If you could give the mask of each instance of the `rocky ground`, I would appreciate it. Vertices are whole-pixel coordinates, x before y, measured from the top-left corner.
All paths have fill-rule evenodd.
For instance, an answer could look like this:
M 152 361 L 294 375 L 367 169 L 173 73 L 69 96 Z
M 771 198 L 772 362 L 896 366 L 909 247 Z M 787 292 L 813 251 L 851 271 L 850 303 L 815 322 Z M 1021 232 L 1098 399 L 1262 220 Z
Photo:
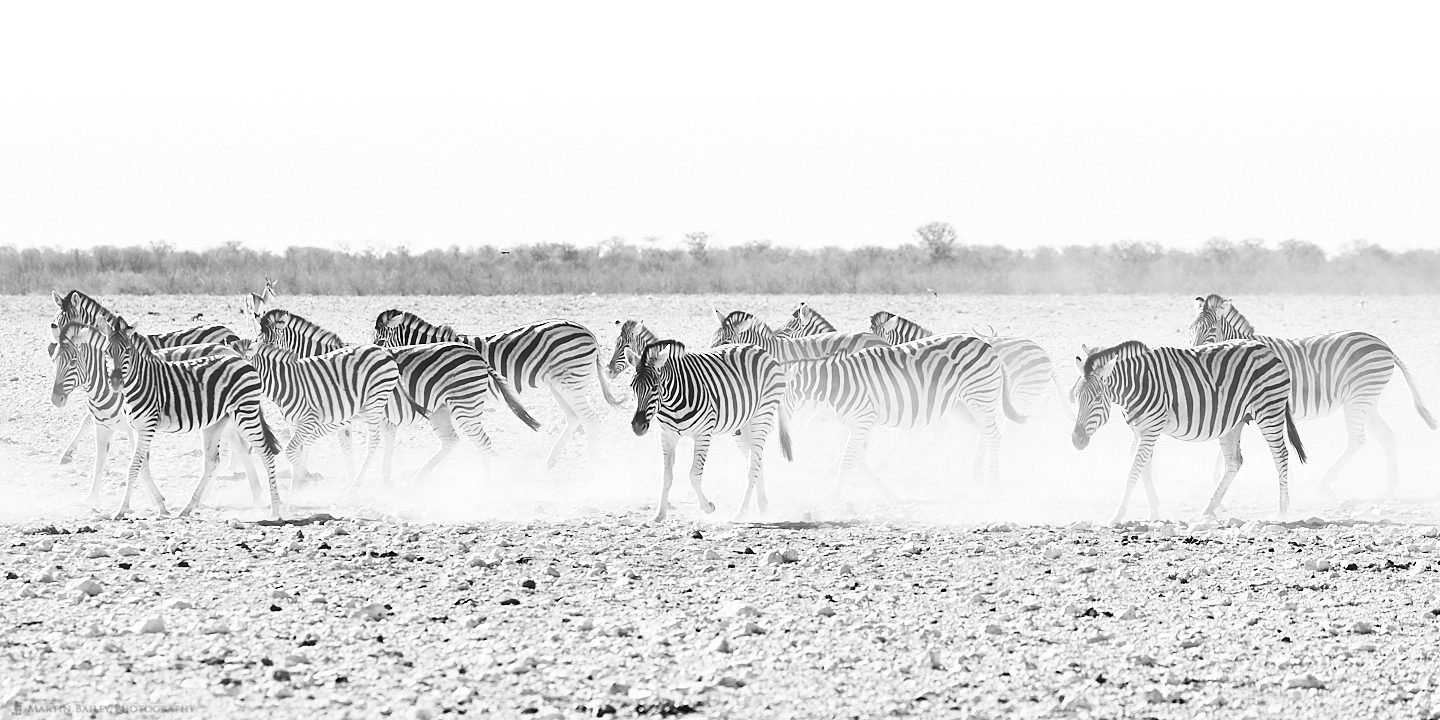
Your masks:
M 639 510 L 559 522 L 428 525 L 379 518 L 314 516 L 279 526 L 213 517 L 0 528 L 4 602 L 0 615 L 0 699 L 6 707 L 136 706 L 210 716 L 436 717 L 445 714 L 541 718 L 695 714 L 710 717 L 1045 716 L 1102 717 L 1434 717 L 1440 598 L 1436 595 L 1440 532 L 1434 526 L 1357 522 L 1138 524 L 945 529 L 889 524 L 644 524 Z

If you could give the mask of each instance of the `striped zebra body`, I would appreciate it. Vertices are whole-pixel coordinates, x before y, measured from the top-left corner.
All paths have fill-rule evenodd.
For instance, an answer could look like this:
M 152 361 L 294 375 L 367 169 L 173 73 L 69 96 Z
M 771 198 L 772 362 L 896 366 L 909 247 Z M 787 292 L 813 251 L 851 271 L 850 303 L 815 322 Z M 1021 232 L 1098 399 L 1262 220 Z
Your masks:
M 104 305 L 78 290 L 73 290 L 63 296 L 57 292 L 51 292 L 57 307 L 57 313 L 51 324 L 52 341 L 58 341 L 61 325 L 70 322 L 104 328 L 116 315 Z M 240 340 L 237 334 L 222 325 L 206 325 L 177 331 L 147 335 L 153 346 L 158 348 L 205 344 L 216 344 L 227 345 L 238 349 Z M 59 461 L 62 465 L 70 463 L 81 438 L 94 423 L 93 415 L 86 415 L 62 451 Z M 232 469 L 237 458 L 232 456 Z
M 263 416 L 260 405 L 261 381 L 254 367 L 239 357 L 220 355 L 175 362 L 163 361 L 147 338 L 137 332 L 119 315 L 109 326 L 105 349 L 109 359 L 111 385 L 123 391 L 125 412 L 135 433 L 133 454 L 122 503 L 114 516 L 118 519 L 126 514 L 137 476 L 149 461 L 149 446 L 156 432 L 203 431 L 204 471 L 181 515 L 189 515 L 200 502 L 218 464 L 220 433 L 229 422 L 235 425 L 248 446 L 263 460 L 268 482 L 272 515 L 279 517 L 280 505 L 274 474 L 274 459 L 279 447 Z M 163 515 L 165 511 L 163 499 L 147 475 L 146 487 Z M 99 334 L 83 329 L 80 333 L 97 347 Z
M 293 351 L 282 336 L 292 314 L 283 310 L 271 310 L 261 317 L 259 337 L 252 358 L 267 394 L 280 408 L 294 430 L 284 452 L 294 468 L 294 484 L 298 486 L 311 478 L 306 463 L 307 445 L 359 419 L 363 419 L 369 431 L 366 453 L 359 470 L 352 479 L 352 489 L 359 487 L 383 439 L 387 408 L 400 377 L 398 366 L 388 350 L 372 345 L 344 347 L 304 358 Z
M 825 333 L 838 332 L 837 328 L 816 311 L 802 301 L 792 313 L 792 319 L 779 329 L 775 334 L 779 337 L 803 337 Z
M 1153 519 L 1158 517 L 1158 504 L 1149 470 L 1155 442 L 1161 434 L 1189 441 L 1220 440 L 1226 470 L 1205 511 L 1213 516 L 1242 463 L 1239 442 L 1244 423 L 1253 421 L 1267 441 L 1279 478 L 1279 513 L 1288 512 L 1288 440 L 1302 463 L 1307 459 L 1292 420 L 1288 402 L 1292 387 L 1291 374 L 1280 357 L 1262 342 L 1232 341 L 1195 348 L 1149 348 L 1134 340 L 1075 359 L 1083 374 L 1075 392 L 1079 410 L 1072 439 L 1077 449 L 1084 449 L 1095 431 L 1108 420 L 1111 403 L 1120 406 L 1136 438 L 1134 458 L 1123 498 L 1113 521 L 1121 521 L 1137 480 L 1144 479 Z
M 976 453 L 974 469 L 977 481 L 983 480 L 985 471 L 993 479 L 998 473 L 1000 429 L 997 414 L 1006 407 L 1004 373 L 999 356 L 986 341 L 967 335 L 941 335 L 892 346 L 872 347 L 844 357 L 795 363 L 787 391 L 787 407 L 813 403 L 832 407 L 849 428 L 849 438 L 840 469 L 842 474 L 863 465 L 868 436 L 876 425 L 906 429 L 928 426 L 956 409 L 980 428 L 983 449 Z M 841 487 L 837 478 L 836 493 Z
M 1329 492 L 1334 481 L 1366 441 L 1367 425 L 1378 438 L 1387 459 L 1387 492 L 1394 493 L 1398 487 L 1399 475 L 1394 432 L 1379 414 L 1377 401 L 1398 366 L 1407 381 L 1417 413 L 1432 430 L 1437 427 L 1435 420 L 1423 403 L 1409 371 L 1389 346 L 1374 335 L 1356 331 L 1345 331 L 1297 339 L 1283 339 L 1257 335 L 1251 324 L 1227 299 L 1213 294 L 1196 298 L 1197 315 L 1191 326 L 1194 345 L 1237 339 L 1255 340 L 1264 344 L 1277 354 L 1291 372 L 1292 382 L 1290 404 L 1296 420 L 1320 418 L 1344 409 L 1348 443 L 1343 453 L 1327 471 L 1320 485 L 1322 492 Z
M 483 336 L 462 336 L 448 326 L 434 325 L 411 313 L 388 309 L 376 316 L 375 340 L 384 347 L 454 341 L 464 342 L 479 351 L 494 370 L 519 393 L 528 388 L 547 387 L 567 420 L 547 459 L 547 467 L 554 467 L 570 438 L 583 428 L 592 462 L 598 457 L 597 438 L 603 416 L 591 399 L 591 390 L 597 385 L 609 405 L 620 405 L 603 378 L 600 349 L 593 333 L 576 323 L 557 319 L 542 321 Z
M 764 349 L 777 361 L 784 364 L 802 360 L 814 360 L 850 354 L 871 347 L 882 346 L 886 344 L 882 338 L 870 332 L 834 332 L 802 337 L 784 338 L 779 336 L 766 324 L 747 312 L 734 311 L 725 316 L 716 309 L 715 314 L 720 323 L 712 342 L 712 348 L 727 344 L 750 344 Z
M 763 480 L 763 448 L 773 426 L 778 422 L 781 448 L 786 459 L 791 459 L 790 440 L 783 400 L 786 382 L 780 366 L 765 350 L 749 345 L 728 345 L 692 353 L 677 341 L 659 341 L 644 348 L 632 385 L 638 402 L 631 424 L 636 436 L 645 434 L 653 422 L 661 427 L 664 479 L 655 521 L 664 520 L 668 511 L 668 498 L 673 479 L 675 447 L 680 436 L 694 437 L 694 455 L 689 479 L 703 510 L 709 514 L 715 507 L 702 493 L 701 479 L 712 436 L 733 434 L 743 453 L 749 458 L 749 484 L 739 513 L 744 514 L 753 496 L 761 514 L 768 509 Z
M 89 417 L 95 429 L 96 448 L 91 487 L 86 503 L 97 504 L 111 440 L 117 430 L 134 445 L 134 434 L 126 420 L 123 393 L 110 385 L 103 350 L 88 343 L 77 342 L 76 335 L 80 329 L 90 327 L 73 322 L 67 322 L 60 327 L 58 342 L 51 345 L 51 353 L 55 366 L 55 381 L 52 387 L 52 402 L 58 407 L 63 407 L 70 393 L 77 387 L 87 394 Z M 169 362 L 219 355 L 240 356 L 228 345 L 201 344 L 157 349 L 158 356 Z M 261 501 L 259 481 L 243 440 L 233 427 L 226 434 L 236 458 L 244 463 L 254 499 L 257 504 Z M 141 472 L 149 477 L 148 464 Z
M 619 330 L 610 360 L 606 367 L 607 375 L 611 378 L 618 376 L 625 368 L 637 365 L 644 347 L 661 339 L 638 320 L 628 319 L 623 321 L 616 320 Z
M 1010 382 L 1010 399 L 1022 419 L 1034 413 L 1046 392 L 1053 388 L 1062 408 L 1069 414 L 1068 392 L 1061 385 L 1053 362 L 1039 345 L 1028 339 L 975 333 L 993 347 L 1000 357 Z M 885 311 L 880 311 L 871 316 L 872 331 L 894 345 L 932 336 L 931 331 L 908 319 Z

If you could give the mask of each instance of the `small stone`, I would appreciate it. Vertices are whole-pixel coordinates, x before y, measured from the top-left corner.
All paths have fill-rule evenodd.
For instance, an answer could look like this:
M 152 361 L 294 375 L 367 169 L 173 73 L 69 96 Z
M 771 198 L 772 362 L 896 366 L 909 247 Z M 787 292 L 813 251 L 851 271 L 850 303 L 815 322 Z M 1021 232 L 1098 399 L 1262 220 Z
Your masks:
M 722 555 L 712 548 L 713 549 L 706 549 L 703 554 L 703 560 L 710 561 L 718 560 L 722 559 Z
M 17 599 L 27 599 L 37 597 L 37 593 L 28 585 L 22 585 L 17 594 Z
M 922 653 L 916 664 L 916 667 L 934 670 L 944 670 L 945 667 L 936 649 L 932 648 Z
M 838 573 L 842 575 L 853 575 L 854 573 L 853 567 L 847 563 L 842 563 L 838 569 Z
M 231 631 L 230 625 L 224 620 L 212 620 L 201 624 L 198 628 L 199 633 L 203 635 L 220 634 L 229 634 Z
M 1003 628 L 997 624 L 988 624 L 985 628 L 985 633 L 992 635 L 1000 635 L 1004 633 Z
M 1363 621 L 1357 621 L 1350 627 L 1350 632 L 1354 634 L 1371 634 L 1375 632 L 1373 627 L 1370 623 Z
M 1138 617 L 1138 611 L 1136 607 L 1130 605 L 1119 617 L 1120 620 L 1132 620 Z
M 272 590 L 271 597 L 272 599 L 283 600 L 292 600 L 293 596 L 289 593 L 280 589 Z
M 1326 686 L 1324 682 L 1312 674 L 1307 674 L 1303 675 L 1291 676 L 1285 679 L 1285 687 L 1290 688 L 1313 689 L 1325 689 Z
M 352 612 L 351 617 L 364 620 L 377 621 L 386 617 L 387 611 L 384 606 L 378 603 L 371 603 L 358 608 Z
M 917 555 L 923 552 L 923 548 L 913 542 L 906 542 L 900 547 L 899 552 L 903 555 Z
M 608 693 L 614 695 L 628 695 L 631 688 L 631 684 L 616 682 L 612 682 L 608 688 Z
M 769 550 L 763 557 L 762 564 L 771 565 L 777 565 L 784 562 L 782 553 L 777 550 Z
M 48 583 L 55 582 L 56 580 L 53 570 L 47 568 L 39 572 L 31 578 L 33 583 Z
M 817 615 L 825 617 L 830 617 L 835 615 L 836 613 L 835 609 L 829 605 L 821 605 L 816 612 Z
M 522 588 L 529 590 L 535 590 L 537 586 L 536 582 L 532 579 L 524 579 L 520 584 Z
M 139 634 L 164 633 L 166 628 L 163 618 L 159 616 L 151 616 L 136 622 L 132 627 L 132 632 Z
M 793 563 L 798 562 L 800 556 L 798 550 L 791 548 L 787 548 L 782 551 L 782 561 L 786 563 Z
M 727 638 L 720 636 L 710 643 L 707 649 L 712 652 L 728 654 L 732 652 L 732 647 Z
M 753 606 L 743 601 L 732 601 L 721 606 L 719 614 L 723 617 L 751 617 L 761 615 L 760 611 Z
M 130 545 L 122 545 L 116 549 L 116 555 L 121 556 L 134 556 L 140 553 L 138 549 Z
M 35 541 L 28 546 L 33 550 L 40 552 L 50 552 L 54 546 L 54 541 L 50 538 L 42 538 Z
M 1166 702 L 1166 698 L 1162 692 L 1157 689 L 1151 689 L 1142 694 L 1143 699 L 1148 703 L 1153 704 L 1157 704 Z
M 88 559 L 109 557 L 110 553 L 107 549 L 101 546 L 89 546 L 83 551 L 83 556 Z
M 547 576 L 554 577 L 560 577 L 561 573 L 560 570 L 553 566 L 548 566 L 545 572 Z
M 1055 545 L 1048 545 L 1043 552 L 1043 557 L 1048 560 L 1058 559 L 1062 554 L 1061 549 Z
M 284 658 L 283 661 L 286 666 L 292 666 L 308 664 L 311 662 L 308 657 L 302 653 L 287 653 Z
M 716 681 L 717 686 L 732 689 L 742 688 L 747 684 L 744 680 L 732 677 L 733 676 L 725 676 Z
M 167 610 L 181 610 L 192 609 L 195 605 L 183 599 L 173 597 L 164 601 L 161 606 Z
M 97 595 L 102 591 L 102 587 L 100 583 L 92 577 L 74 580 L 66 584 L 65 589 L 66 593 L 78 593 L 88 596 L 93 596 Z
M 743 636 L 748 635 L 760 635 L 765 633 L 764 629 L 754 622 L 746 622 L 738 633 Z

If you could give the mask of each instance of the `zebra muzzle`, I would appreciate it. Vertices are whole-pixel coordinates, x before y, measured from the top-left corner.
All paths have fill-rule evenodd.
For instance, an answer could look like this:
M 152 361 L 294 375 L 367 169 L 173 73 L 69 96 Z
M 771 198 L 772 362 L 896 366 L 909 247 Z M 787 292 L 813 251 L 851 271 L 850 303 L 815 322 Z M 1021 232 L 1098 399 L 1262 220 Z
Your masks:
M 1072 441 L 1076 450 L 1084 450 L 1088 445 L 1090 441 L 1090 435 L 1086 433 L 1083 429 L 1075 429 L 1072 434 Z
M 634 434 L 638 436 L 642 436 L 646 434 L 650 423 L 646 420 L 640 418 L 632 419 L 631 425 Z

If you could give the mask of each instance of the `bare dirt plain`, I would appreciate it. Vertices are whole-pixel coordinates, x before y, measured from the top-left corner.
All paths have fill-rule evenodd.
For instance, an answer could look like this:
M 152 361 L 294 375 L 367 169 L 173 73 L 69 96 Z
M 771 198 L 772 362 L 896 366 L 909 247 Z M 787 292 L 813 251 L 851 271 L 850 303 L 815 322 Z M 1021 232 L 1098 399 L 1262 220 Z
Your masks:
M 547 396 L 521 396 L 546 427 L 534 434 L 501 412 L 492 416 L 492 434 L 505 458 L 482 478 L 473 451 L 461 446 L 441 476 L 419 489 L 407 484 L 434 442 L 420 429 L 403 432 L 396 491 L 385 491 L 373 474 L 359 501 L 338 504 L 344 471 L 332 442 L 317 449 L 328 482 L 307 496 L 281 492 L 298 524 L 264 525 L 241 479 L 220 480 L 196 518 L 160 518 L 139 498 L 133 520 L 113 523 L 84 505 L 94 440 L 86 437 L 73 465 L 57 466 L 54 458 L 85 410 L 79 395 L 63 410 L 50 405 L 51 368 L 43 350 L 53 305 L 48 297 L 4 297 L 0 370 L 0 711 L 19 715 L 414 717 L 578 717 L 688 714 L 711 717 L 1433 717 L 1440 709 L 1436 675 L 1440 620 L 1437 435 L 1422 426 L 1398 378 L 1382 399 L 1381 410 L 1399 435 L 1403 484 L 1398 498 L 1381 498 L 1384 460 L 1372 442 L 1327 500 L 1312 489 L 1345 442 L 1339 417 L 1300 425 L 1312 462 L 1295 470 L 1289 522 L 1276 522 L 1274 469 L 1255 437 L 1221 523 L 1199 521 L 1216 448 L 1161 441 L 1156 474 L 1165 522 L 1104 527 L 1128 467 L 1130 434 L 1117 417 L 1083 454 L 1070 447 L 1068 421 L 1054 405 L 1022 426 L 1007 425 L 1000 483 L 977 488 L 968 477 L 972 438 L 959 429 L 900 445 L 902 461 L 881 465 L 894 496 L 853 485 L 837 500 L 823 498 L 843 439 L 838 425 L 822 417 L 795 428 L 796 462 L 766 458 L 772 511 L 765 524 L 730 524 L 743 490 L 740 457 L 717 441 L 705 485 L 721 509 L 705 517 L 681 480 L 672 521 L 648 525 L 660 474 L 657 444 L 628 432 L 629 405 L 608 411 L 601 465 L 589 467 L 577 442 L 553 473 L 541 465 L 560 418 Z M 1183 345 L 1193 306 L 1186 297 L 833 297 L 805 298 L 839 326 L 859 329 L 872 311 L 887 308 L 943 331 L 985 325 L 1035 339 L 1051 352 L 1068 386 L 1077 343 L 1106 344 L 1129 338 Z M 554 315 L 581 321 L 610 345 L 618 317 L 639 317 L 663 335 L 706 346 L 715 324 L 711 308 L 750 310 L 778 325 L 800 297 L 282 298 L 283 305 L 360 342 L 378 311 L 398 306 L 473 333 Z M 1440 298 L 1260 297 L 1235 299 L 1263 333 L 1297 336 L 1335 329 L 1367 329 L 1387 340 L 1410 366 L 1432 411 L 1440 408 Z M 196 312 L 249 334 L 237 297 L 106 297 L 113 306 L 155 331 L 185 326 Z M 187 495 L 199 468 L 198 436 L 164 436 L 155 443 L 154 471 L 172 505 Z M 126 445 L 113 446 L 104 509 L 115 504 Z M 877 464 L 896 438 L 880 434 L 871 448 Z

